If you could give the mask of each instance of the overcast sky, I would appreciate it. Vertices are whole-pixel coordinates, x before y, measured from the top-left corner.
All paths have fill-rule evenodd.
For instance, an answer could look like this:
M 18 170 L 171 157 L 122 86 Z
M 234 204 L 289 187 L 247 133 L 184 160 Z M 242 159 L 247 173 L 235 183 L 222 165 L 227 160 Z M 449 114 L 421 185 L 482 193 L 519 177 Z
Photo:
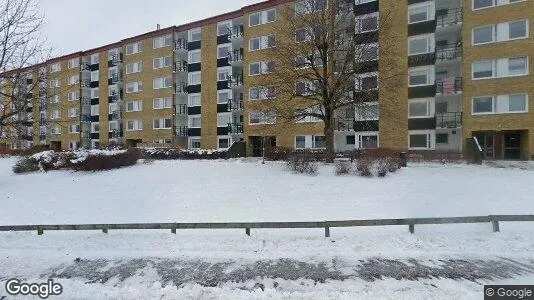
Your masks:
M 43 34 L 54 47 L 55 56 L 94 48 L 121 40 L 125 38 L 155 30 L 158 22 L 162 28 L 187 23 L 238 9 L 244 6 L 263 1 L 261 0 L 93 0 L 89 1 L 73 0 L 38 0 L 45 15 L 46 23 L 43 29 Z

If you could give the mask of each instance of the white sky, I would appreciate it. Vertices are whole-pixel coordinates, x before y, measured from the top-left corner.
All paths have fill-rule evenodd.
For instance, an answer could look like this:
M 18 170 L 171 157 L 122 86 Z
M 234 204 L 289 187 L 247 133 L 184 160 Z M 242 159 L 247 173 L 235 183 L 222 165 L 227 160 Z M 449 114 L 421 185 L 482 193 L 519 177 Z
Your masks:
M 122 39 L 155 30 L 158 23 L 164 28 L 175 25 L 179 25 L 239 9 L 244 6 L 260 2 L 263 0 L 89 0 L 38 0 L 44 14 L 46 23 L 43 29 L 43 34 L 54 48 L 54 56 L 62 55 L 83 50 L 87 50 L 118 41 Z

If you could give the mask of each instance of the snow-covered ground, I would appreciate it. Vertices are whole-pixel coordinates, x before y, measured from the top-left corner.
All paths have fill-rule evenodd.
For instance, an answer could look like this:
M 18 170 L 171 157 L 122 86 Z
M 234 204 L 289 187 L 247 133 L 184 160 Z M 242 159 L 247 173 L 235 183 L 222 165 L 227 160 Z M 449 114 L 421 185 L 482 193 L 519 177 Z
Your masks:
M 152 298 L 175 299 L 263 299 L 267 298 L 328 299 L 369 299 L 380 298 L 399 299 L 481 299 L 484 283 L 534 283 L 534 224 L 502 223 L 501 233 L 493 234 L 489 224 L 416 226 L 416 234 L 410 235 L 406 227 L 332 229 L 332 238 L 325 239 L 320 229 L 288 230 L 253 230 L 249 238 L 241 230 L 199 231 L 180 231 L 175 235 L 165 231 L 112 231 L 107 235 L 97 232 L 46 232 L 42 237 L 32 233 L 0 233 L 0 298 L 6 294 L 3 289 L 4 282 L 13 276 L 40 283 L 50 277 L 57 278 L 65 290 L 63 296 L 50 299 L 147 299 Z M 256 160 L 210 161 L 162 161 L 101 173 L 81 173 L 62 171 L 15 176 L 10 169 L 15 159 L 0 159 L 0 225 L 153 222 L 286 221 L 310 221 L 377 218 L 434 217 L 500 214 L 534 214 L 534 172 L 531 168 L 494 166 L 440 165 L 435 164 L 413 165 L 383 179 L 347 176 L 337 177 L 330 166 L 321 166 L 318 176 L 290 174 L 282 163 L 261 164 Z M 333 275 L 318 281 L 313 272 L 321 267 Z M 238 278 L 220 278 L 233 273 L 246 274 Z M 166 265 L 174 266 L 184 272 L 172 273 Z M 386 260 L 388 268 L 375 260 Z M 367 274 L 375 274 L 377 278 L 370 279 Z M 184 264 L 195 268 L 183 269 Z

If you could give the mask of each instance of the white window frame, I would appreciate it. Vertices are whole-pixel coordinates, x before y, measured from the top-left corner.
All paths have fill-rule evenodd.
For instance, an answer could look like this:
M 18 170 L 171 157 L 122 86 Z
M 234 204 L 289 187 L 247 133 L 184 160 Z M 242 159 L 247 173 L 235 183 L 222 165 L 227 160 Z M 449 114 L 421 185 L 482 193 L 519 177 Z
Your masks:
M 502 78 L 518 77 L 525 76 L 529 75 L 529 56 L 518 56 L 520 57 L 500 58 L 502 59 L 486 60 L 472 62 L 471 69 L 472 80 L 482 80 Z M 486 63 L 491 61 L 492 65 L 492 76 L 475 78 L 475 74 L 474 70 L 476 64 L 482 63 Z M 516 74 L 510 75 L 509 70 L 509 64 L 510 60 L 516 59 L 520 59 L 525 58 L 525 73 L 520 74 Z
M 172 97 L 164 97 L 160 98 L 157 98 L 153 99 L 153 109 L 156 110 L 167 109 L 172 108 Z M 158 103 L 161 105 L 156 105 Z
M 435 98 L 418 98 L 414 99 L 409 99 L 408 102 L 408 118 L 411 119 L 432 118 L 435 116 Z M 426 104 L 426 114 L 422 116 L 412 116 L 411 114 L 410 105 L 413 103 L 422 103 Z
M 230 75 L 232 74 L 232 67 L 221 67 L 217 69 L 217 81 L 226 81 L 228 80 L 228 75 Z M 227 75 L 227 76 L 222 79 L 222 80 L 219 76 L 224 73 L 228 74 Z
M 276 46 L 276 38 L 274 34 L 271 34 L 263 36 L 255 37 L 249 39 L 249 52 L 251 52 L 258 51 L 277 47 Z M 259 47 L 255 50 L 252 46 L 253 41 L 258 41 Z M 273 40 L 274 45 L 270 46 L 269 45 L 269 39 L 272 38 Z
M 167 56 L 163 57 L 153 58 L 153 69 L 160 69 L 170 67 L 173 65 L 173 57 L 171 56 Z M 156 62 L 158 62 L 158 65 L 156 65 Z
M 125 66 L 125 73 L 128 74 L 133 74 L 142 72 L 143 68 L 143 66 L 142 61 L 140 61 L 136 62 L 130 63 Z M 131 67 L 131 72 L 129 69 L 130 65 Z
M 529 95 L 526 93 L 518 93 L 514 94 L 498 95 L 493 95 L 477 96 L 472 98 L 471 103 L 471 112 L 473 116 L 489 115 L 510 114 L 521 114 L 529 112 Z M 521 111 L 509 111 L 509 100 L 510 96 L 516 96 L 519 95 L 525 95 L 525 110 Z M 492 98 L 492 112 L 475 112 L 475 101 L 481 98 Z
M 198 114 L 199 115 L 189 115 L 188 118 L 188 128 L 201 128 L 202 124 L 202 115 Z M 199 125 L 193 125 L 193 120 L 199 120 Z
M 414 24 L 431 21 L 435 19 L 435 2 L 433 1 L 428 1 L 426 2 L 414 4 L 408 6 L 407 15 L 408 24 Z M 410 22 L 410 17 L 411 9 L 416 9 L 423 8 L 426 7 L 427 13 L 427 19 L 422 21 Z
M 188 52 L 188 63 L 190 64 L 201 63 L 202 61 L 202 54 L 200 49 L 198 50 L 193 50 Z M 198 61 L 193 59 L 193 55 L 195 55 L 198 54 Z
M 202 82 L 202 75 L 201 71 L 197 71 L 199 72 L 192 72 L 188 73 L 188 85 L 200 85 Z M 198 77 L 198 83 L 197 81 L 193 81 L 193 77 L 194 79 L 197 75 Z
M 79 66 L 79 58 L 73 58 L 68 60 L 68 69 L 78 68 Z
M 492 8 L 506 5 L 515 4 L 527 1 L 527 0 L 509 1 L 511 0 L 491 0 L 493 1 L 493 5 L 479 8 L 475 8 L 475 4 L 474 0 L 471 0 L 472 6 L 471 5 L 472 11 L 476 11 L 481 10 Z
M 265 61 L 253 62 L 249 63 L 249 76 L 257 76 L 271 74 L 275 72 L 276 72 L 276 64 L 274 60 L 270 60 L 272 61 Z M 252 74 L 251 69 L 253 65 L 259 65 L 259 73 L 257 74 Z M 274 70 L 270 71 L 269 72 L 269 67 L 268 67 L 270 63 L 274 63 Z
M 125 46 L 125 51 L 126 55 L 131 55 L 139 53 L 143 52 L 142 51 L 142 46 L 141 42 L 134 42 L 136 43 L 132 43 Z M 132 47 L 132 51 L 130 52 L 128 51 L 129 47 Z
M 278 17 L 277 13 L 276 8 L 272 8 L 265 10 L 256 12 L 249 14 L 249 27 L 252 27 L 259 26 L 275 22 L 277 21 Z M 257 24 L 252 24 L 250 20 L 253 15 L 259 15 L 259 23 Z M 274 11 L 275 16 L 274 20 L 270 21 L 269 21 L 267 17 L 269 12 L 272 12 L 270 11 Z
M 188 41 L 190 42 L 201 41 L 202 37 L 202 28 L 193 28 L 195 29 L 190 29 L 188 32 Z M 200 34 L 200 39 L 193 39 L 193 35 L 195 35 L 196 34 Z
M 411 87 L 426 86 L 435 84 L 435 66 L 421 66 L 423 67 L 418 67 L 410 68 L 408 73 L 408 86 Z M 426 73 L 427 79 L 425 83 L 421 84 L 410 85 L 410 81 L 411 73 L 414 72 L 418 72 L 420 71 L 425 71 Z
M 413 130 L 408 132 L 408 142 L 409 150 L 434 150 L 435 148 L 435 130 Z M 427 135 L 427 143 L 426 147 L 412 147 L 410 144 L 410 137 L 413 135 Z
M 143 100 L 131 100 L 133 101 L 128 101 L 125 106 L 126 112 L 139 112 L 143 111 Z M 131 103 L 132 105 L 132 109 L 129 109 L 129 104 Z
M 229 122 L 230 124 L 232 121 L 232 113 L 230 112 L 226 112 L 224 113 L 218 113 L 217 116 L 217 127 L 227 127 Z M 222 118 L 228 118 L 227 122 L 220 123 L 221 119 Z
M 172 40 L 172 36 L 171 34 L 167 34 L 169 35 L 165 35 L 156 37 L 153 38 L 153 49 L 157 49 L 171 46 L 173 41 Z M 162 41 L 161 45 L 157 44 Z
M 371 131 L 369 132 L 360 132 L 355 135 L 355 148 L 358 149 L 373 149 L 371 148 L 363 148 L 363 138 L 368 137 L 376 136 L 377 138 L 377 148 L 381 147 L 380 146 L 380 135 L 378 131 Z
M 135 93 L 142 92 L 143 90 L 143 86 L 142 81 L 136 81 L 134 82 L 130 82 L 126 84 L 126 93 Z M 132 91 L 128 91 L 130 85 L 131 87 L 132 85 L 133 89 Z
M 431 53 L 435 52 L 435 37 L 434 33 L 430 33 L 432 34 L 426 34 L 413 36 L 409 37 L 408 42 L 408 56 L 417 55 Z M 410 43 L 417 40 L 426 40 L 426 51 L 424 52 L 418 52 L 412 53 L 412 44 Z
M 224 32 L 220 32 L 219 30 L 221 26 L 226 26 L 226 28 L 232 28 L 233 24 L 231 20 L 225 20 L 227 21 L 222 21 L 217 23 L 217 36 L 222 36 L 228 34 L 228 30 L 226 29 L 226 31 Z
M 143 129 L 143 124 L 142 120 L 129 120 L 127 121 L 126 122 L 126 131 L 142 131 Z M 130 123 L 130 121 L 133 126 L 132 125 L 132 129 L 129 128 Z
M 354 19 L 356 20 L 356 24 L 355 33 L 358 34 L 378 31 L 379 28 L 380 16 L 379 12 L 376 12 L 372 13 L 358 16 Z M 365 20 L 369 19 L 373 19 L 374 18 L 378 19 L 377 20 L 377 27 L 373 29 L 369 30 L 364 30 L 362 27 L 362 22 Z
M 217 104 L 226 104 L 229 102 L 227 101 L 221 101 L 221 94 L 227 94 L 227 99 L 232 99 L 232 90 L 228 89 L 224 90 L 218 90 L 217 95 Z
M 189 94 L 188 97 L 188 106 L 191 107 L 200 107 L 202 103 L 202 98 L 201 93 L 195 93 L 193 94 Z M 198 97 L 198 105 L 196 105 L 197 103 L 197 98 L 193 103 L 193 98 L 195 98 Z
M 248 117 L 249 121 L 249 125 L 269 125 L 276 124 L 276 115 L 274 112 L 260 111 L 250 111 Z M 258 114 L 259 123 L 252 123 L 251 120 L 253 119 L 252 116 L 254 114 Z M 270 116 L 274 116 L 272 120 L 268 120 Z
M 471 41 L 473 46 L 478 46 L 496 43 L 519 40 L 529 38 L 529 19 L 517 19 L 519 20 L 514 20 L 507 22 L 502 23 L 485 25 L 474 27 L 471 31 Z M 492 31 L 492 40 L 488 42 L 483 42 L 475 43 L 475 31 L 478 29 L 486 28 L 490 27 Z M 525 22 L 525 36 L 520 37 L 510 38 L 510 23 Z
M 172 76 L 168 76 L 164 77 L 159 77 L 153 78 L 153 89 L 156 90 L 162 89 L 169 88 L 173 86 L 173 80 Z M 161 85 L 158 84 L 161 83 Z
M 158 119 L 153 119 L 152 126 L 153 124 L 153 130 L 167 130 L 172 129 L 172 119 L 170 118 L 156 118 Z M 165 127 L 165 124 L 166 120 L 169 120 L 170 125 L 169 127 Z M 158 127 L 155 126 L 156 120 L 158 123 Z M 163 128 L 162 126 L 163 124 Z

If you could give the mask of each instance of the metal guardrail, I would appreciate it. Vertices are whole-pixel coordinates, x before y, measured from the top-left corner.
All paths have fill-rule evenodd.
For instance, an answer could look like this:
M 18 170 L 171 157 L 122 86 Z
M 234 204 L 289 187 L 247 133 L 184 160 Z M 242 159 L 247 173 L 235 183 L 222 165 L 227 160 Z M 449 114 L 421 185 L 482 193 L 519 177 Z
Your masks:
M 491 215 L 489 216 L 448 217 L 440 218 L 416 218 L 394 219 L 379 219 L 357 220 L 305 222 L 251 222 L 229 223 L 144 223 L 122 224 L 91 224 L 69 225 L 30 225 L 8 226 L 0 226 L 0 232 L 8 232 L 37 231 L 38 235 L 42 235 L 45 231 L 85 231 L 100 230 L 106 234 L 110 230 L 139 230 L 170 229 L 173 234 L 178 230 L 191 229 L 245 229 L 246 234 L 250 236 L 250 229 L 269 229 L 324 228 L 325 233 L 325 237 L 330 237 L 330 228 L 353 227 L 384 226 L 408 226 L 411 234 L 415 233 L 415 225 L 461 224 L 480 223 L 492 223 L 494 233 L 500 231 L 499 222 L 525 222 L 530 221 L 534 222 L 534 215 Z

